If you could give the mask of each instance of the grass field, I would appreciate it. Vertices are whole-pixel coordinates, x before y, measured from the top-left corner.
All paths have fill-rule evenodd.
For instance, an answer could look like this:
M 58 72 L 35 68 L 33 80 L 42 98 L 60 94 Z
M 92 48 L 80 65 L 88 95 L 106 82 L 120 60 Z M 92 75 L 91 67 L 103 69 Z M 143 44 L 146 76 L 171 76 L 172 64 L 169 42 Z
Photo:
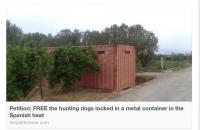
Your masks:
M 181 60 L 183 61 L 177 60 L 173 61 L 169 60 L 165 60 L 164 62 L 165 70 L 172 69 L 176 70 L 187 67 L 191 66 L 191 62 L 188 60 Z M 147 67 L 144 68 L 140 65 L 142 64 L 137 63 L 136 70 L 138 72 L 159 72 L 161 71 L 160 62 L 159 60 L 152 60 Z

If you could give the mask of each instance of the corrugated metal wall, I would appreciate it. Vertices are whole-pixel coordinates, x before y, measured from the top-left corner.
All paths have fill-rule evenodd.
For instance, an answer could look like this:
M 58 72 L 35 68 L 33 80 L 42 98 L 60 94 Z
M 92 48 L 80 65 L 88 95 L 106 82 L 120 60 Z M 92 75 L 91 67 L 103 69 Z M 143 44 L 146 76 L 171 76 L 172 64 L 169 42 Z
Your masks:
M 114 66 L 115 61 L 114 56 L 115 58 L 115 48 L 114 46 L 106 45 L 99 45 L 93 47 L 95 50 L 97 54 L 97 62 L 100 67 L 100 72 L 99 74 L 95 74 L 83 73 L 81 77 L 81 81 L 79 82 L 78 86 L 84 88 L 92 88 L 99 89 L 103 90 L 112 91 L 115 89 L 115 83 L 114 85 L 115 79 L 114 70 L 115 66 Z
M 119 45 L 117 48 L 116 62 L 117 69 L 116 73 L 117 77 L 116 78 L 116 91 L 119 91 L 126 88 L 133 87 L 135 86 L 135 49 L 133 47 L 129 46 L 125 46 Z
M 99 89 L 107 91 L 119 91 L 126 88 L 134 87 L 135 85 L 135 51 L 134 47 L 130 46 L 118 45 L 98 45 L 94 47 L 94 48 L 97 53 L 97 62 L 99 65 L 101 70 L 100 74 L 92 74 L 84 73 L 81 80 L 78 85 L 79 87 L 84 88 L 92 88 Z

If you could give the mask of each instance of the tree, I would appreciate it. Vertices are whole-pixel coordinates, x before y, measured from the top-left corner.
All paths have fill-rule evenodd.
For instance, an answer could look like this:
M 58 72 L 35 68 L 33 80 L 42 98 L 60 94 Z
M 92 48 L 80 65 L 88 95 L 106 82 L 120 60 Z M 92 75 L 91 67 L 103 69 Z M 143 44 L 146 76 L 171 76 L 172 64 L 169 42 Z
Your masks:
M 81 32 L 77 29 L 75 29 L 72 33 L 72 35 L 70 41 L 73 45 L 80 45 L 81 36 Z
M 99 31 L 90 31 L 92 32 L 88 31 L 86 33 L 85 31 L 84 39 L 85 40 L 83 40 L 85 44 L 89 45 L 96 44 L 100 44 L 102 42 L 101 35 Z
M 8 44 L 12 44 L 15 45 L 19 43 L 21 38 L 22 38 L 23 34 L 23 31 L 20 29 L 22 28 L 20 28 L 14 24 L 12 24 L 8 19 L 6 22 L 6 41 Z
M 123 44 L 127 44 L 129 41 L 128 40 L 129 34 L 128 30 L 129 32 L 128 28 L 129 29 L 127 25 L 123 23 L 123 25 L 122 23 L 120 27 L 119 28 L 119 42 Z
M 56 41 L 54 37 L 50 32 L 47 36 L 46 40 L 45 40 L 43 45 L 44 47 L 53 46 L 57 46 L 57 45 Z
M 120 41 L 119 36 L 120 35 L 119 32 L 119 27 L 115 24 L 110 27 L 110 32 L 109 30 L 110 34 L 110 42 L 113 44 L 119 44 Z
M 40 45 L 40 47 L 45 45 L 47 40 L 47 36 L 44 34 L 37 32 L 35 33 L 30 33 L 24 34 L 20 41 L 21 44 L 28 46 L 35 46 L 39 47 Z
M 84 45 L 88 45 L 90 42 L 90 37 L 89 39 L 90 35 L 90 31 L 88 30 L 87 30 L 83 33 L 82 37 L 83 35 L 82 42 Z
M 155 51 L 157 51 L 158 47 L 157 42 L 158 44 L 158 39 L 153 32 L 149 31 L 145 29 L 141 25 L 137 24 L 135 25 L 129 26 L 125 24 L 124 23 L 119 26 L 116 24 L 111 25 L 110 27 L 106 27 L 103 31 L 90 31 L 88 30 L 81 32 L 77 29 L 76 28 L 73 32 L 69 29 L 64 29 L 60 31 L 55 35 L 57 36 L 53 36 L 50 34 L 46 35 L 41 33 L 33 33 L 23 34 L 19 27 L 10 23 L 11 22 L 7 21 L 7 31 L 8 35 L 7 36 L 8 42 L 13 43 L 21 43 L 31 47 L 36 46 L 60 46 L 68 44 L 75 45 L 86 45 L 107 44 L 124 44 L 128 45 L 133 46 L 136 48 L 137 52 L 137 57 L 141 63 L 143 67 L 147 66 L 150 62 L 153 57 Z
M 139 24 L 130 26 L 130 28 L 128 25 L 124 24 L 122 24 L 119 26 L 115 24 L 108 27 L 106 28 L 102 31 L 101 32 L 97 31 L 91 31 L 87 30 L 84 32 L 83 39 L 83 43 L 87 45 L 96 44 L 127 44 L 135 47 L 137 51 L 137 57 L 141 63 L 143 67 L 147 66 L 153 57 L 155 51 L 157 51 L 158 47 L 157 42 L 158 44 L 158 39 L 153 32 L 149 31 L 145 29 L 140 25 Z
M 96 62 L 96 56 L 94 52 L 92 50 L 88 49 L 82 49 L 78 47 L 68 46 L 63 47 L 65 48 L 60 48 L 56 50 L 52 53 L 52 56 L 53 60 L 51 66 L 49 78 L 49 83 L 51 88 L 58 86 L 60 86 L 63 90 L 67 90 L 73 87 L 77 81 L 81 79 L 81 73 L 84 71 L 92 73 L 100 71 L 99 70 L 99 68 Z
M 108 28 L 108 27 L 104 29 L 101 33 L 102 44 L 110 44 L 111 43 L 111 39 L 110 28 Z
M 60 31 L 60 33 L 59 31 L 55 37 L 56 41 L 58 44 L 59 45 L 65 45 L 69 43 L 70 45 L 71 43 L 72 33 L 70 29 L 64 29 Z
M 129 28 L 129 44 L 135 46 L 135 47 L 137 51 L 137 56 L 139 59 L 143 67 L 146 67 L 153 57 L 155 51 L 157 51 L 158 47 L 157 42 L 158 44 L 158 39 L 153 32 L 148 31 L 144 29 L 141 25 L 134 25 L 130 27 Z
M 22 46 L 14 46 L 8 45 L 7 48 L 7 100 L 10 101 L 20 100 L 22 97 L 26 97 L 28 94 L 37 83 L 38 75 L 46 75 L 48 70 L 48 59 L 46 56 L 45 50 L 41 48 Z

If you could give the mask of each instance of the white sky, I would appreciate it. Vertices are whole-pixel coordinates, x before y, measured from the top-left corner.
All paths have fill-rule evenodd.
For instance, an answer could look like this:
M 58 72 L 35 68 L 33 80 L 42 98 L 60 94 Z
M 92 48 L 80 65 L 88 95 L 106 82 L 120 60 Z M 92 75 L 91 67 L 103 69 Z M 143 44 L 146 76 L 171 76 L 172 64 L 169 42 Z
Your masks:
M 159 39 L 159 46 L 160 50 L 168 49 L 169 50 L 173 50 L 190 51 L 192 44 L 192 5 L 191 0 L 100 0 L 43 0 L 8 0 L 7 5 L 7 19 L 11 20 L 11 22 L 16 24 L 23 29 L 24 32 L 41 32 L 46 34 L 50 33 L 55 34 L 62 29 L 66 28 L 70 28 L 72 30 L 76 28 L 83 31 L 87 29 L 92 30 L 101 30 L 113 24 L 119 24 L 124 23 L 130 26 L 134 24 L 141 24 L 145 29 L 153 31 Z

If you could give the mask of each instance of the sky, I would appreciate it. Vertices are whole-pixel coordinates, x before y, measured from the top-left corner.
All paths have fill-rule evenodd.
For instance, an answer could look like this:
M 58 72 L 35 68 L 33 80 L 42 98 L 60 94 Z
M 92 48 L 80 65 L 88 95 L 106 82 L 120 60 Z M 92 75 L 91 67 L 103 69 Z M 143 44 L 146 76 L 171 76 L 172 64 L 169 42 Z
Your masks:
M 27 33 L 30 32 L 39 32 L 47 34 L 50 33 L 54 35 L 62 29 L 68 28 L 72 30 L 77 29 L 83 31 L 87 29 L 90 30 L 98 30 L 100 31 L 109 26 L 115 24 L 122 25 L 120 24 L 124 23 L 130 26 L 136 24 L 141 24 L 144 28 L 148 30 L 153 31 L 159 40 L 158 44 L 159 48 L 159 53 L 166 52 L 164 53 L 179 52 L 190 52 L 192 47 L 192 5 L 191 0 L 100 0 L 34 0 L 8 0 L 7 5 L 6 17 L 13 23 L 22 28 L 23 32 Z

